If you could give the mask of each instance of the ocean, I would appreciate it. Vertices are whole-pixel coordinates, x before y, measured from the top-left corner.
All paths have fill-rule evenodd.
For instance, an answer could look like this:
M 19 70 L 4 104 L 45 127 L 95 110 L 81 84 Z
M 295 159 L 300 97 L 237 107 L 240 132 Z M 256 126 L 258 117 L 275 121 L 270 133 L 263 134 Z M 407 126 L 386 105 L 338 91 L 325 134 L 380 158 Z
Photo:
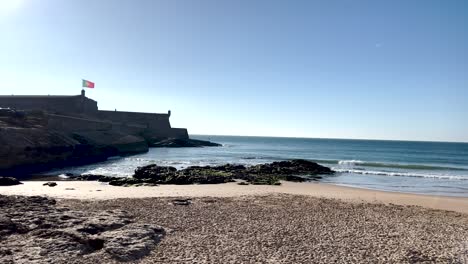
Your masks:
M 99 174 L 118 177 L 131 176 L 136 167 L 154 163 L 179 168 L 183 168 L 194 165 L 213 165 L 231 163 L 249 165 L 292 159 L 307 159 L 332 168 L 338 172 L 334 175 L 324 177 L 322 182 L 340 185 L 380 190 L 438 195 L 468 197 L 468 143 L 426 142 L 369 140 L 290 138 L 225 136 L 191 136 L 197 139 L 208 140 L 223 144 L 223 147 L 195 148 L 152 148 L 148 153 L 132 156 L 111 158 L 104 162 L 83 166 L 50 171 L 50 174 L 70 173 L 79 174 Z

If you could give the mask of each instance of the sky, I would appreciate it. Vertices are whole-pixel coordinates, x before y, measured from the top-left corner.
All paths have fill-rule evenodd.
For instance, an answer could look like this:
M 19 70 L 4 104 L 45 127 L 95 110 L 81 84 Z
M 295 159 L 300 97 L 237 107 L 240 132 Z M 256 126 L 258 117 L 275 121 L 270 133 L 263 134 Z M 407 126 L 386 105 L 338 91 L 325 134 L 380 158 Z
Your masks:
M 398 0 L 326 0 L 320 1 L 236 0 L 0 0 L 0 94 L 80 94 L 82 78 L 96 83 L 96 89 L 86 89 L 87 96 L 97 101 L 99 109 L 150 112 L 172 112 L 171 123 L 173 127 L 186 127 L 191 134 L 377 139 L 445 141 L 468 141 L 468 1 Z

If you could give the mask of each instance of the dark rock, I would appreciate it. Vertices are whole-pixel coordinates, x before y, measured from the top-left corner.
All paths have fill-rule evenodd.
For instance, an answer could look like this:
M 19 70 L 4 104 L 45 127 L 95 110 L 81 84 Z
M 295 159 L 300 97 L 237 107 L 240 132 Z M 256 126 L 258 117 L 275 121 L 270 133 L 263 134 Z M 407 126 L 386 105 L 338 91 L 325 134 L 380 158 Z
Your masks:
M 305 160 L 298 159 L 295 160 L 275 162 L 268 164 L 262 164 L 250 167 L 247 170 L 248 173 L 255 174 L 263 174 L 286 175 L 310 175 L 327 174 L 331 174 L 335 172 L 327 167 L 322 166 L 314 162 L 309 161 Z
M 13 222 L 10 217 L 4 216 L 0 216 L 0 238 L 6 235 L 17 233 L 25 233 L 29 230 L 22 224 L 17 222 Z
M 10 186 L 22 184 L 22 183 L 15 178 L 9 177 L 0 177 L 0 186 Z
M 159 166 L 155 164 L 154 164 L 146 166 L 137 168 L 134 173 L 133 178 L 138 179 L 152 179 L 156 180 L 161 179 L 167 179 L 167 178 L 175 176 L 176 168 L 167 166 Z
M 55 117 L 44 112 L 6 110 L 2 109 L 0 114 L 0 156 L 2 161 L 0 165 L 0 175 L 23 176 L 33 173 L 62 167 L 87 164 L 96 162 L 105 161 L 108 157 L 139 153 L 148 151 L 148 145 L 145 139 L 137 135 L 131 135 L 116 130 L 94 131 L 96 130 L 71 132 L 67 129 L 51 129 L 51 124 L 59 122 Z
M 176 199 L 171 202 L 175 205 L 182 205 L 186 206 L 191 204 L 191 199 Z
M 154 141 L 150 143 L 150 147 L 166 147 L 170 148 L 189 147 L 212 147 L 223 146 L 220 144 L 208 141 L 191 139 L 176 139 L 172 138 L 170 139 L 165 139 L 158 141 Z
M 43 186 L 46 186 L 53 187 L 57 186 L 57 183 L 55 182 L 46 182 L 48 183 L 44 183 Z
M 193 166 L 180 170 L 173 167 L 165 167 L 154 164 L 142 167 L 136 169 L 133 178 L 142 181 L 139 183 L 172 184 L 214 184 L 231 182 L 235 179 L 241 179 L 256 185 L 279 185 L 281 180 L 301 182 L 320 179 L 322 174 L 330 174 L 334 172 L 330 169 L 310 161 L 304 160 L 291 160 L 258 165 L 249 167 L 238 165 L 227 164 L 218 166 Z M 127 180 L 124 181 L 120 180 L 118 184 L 123 185 L 137 183 L 137 181 Z
M 108 177 L 106 176 L 101 175 L 87 174 L 83 174 L 85 175 L 73 176 L 70 178 L 74 180 L 89 181 L 100 181 L 102 179 Z
M 132 178 L 113 178 L 110 182 L 109 180 L 109 185 L 116 186 L 129 186 L 137 184 L 141 184 L 142 182 L 141 180 Z
M 280 180 L 301 182 L 320 179 L 322 174 L 331 174 L 333 171 L 316 163 L 304 160 L 293 160 L 287 161 L 276 162 L 248 167 L 241 165 L 228 164 L 216 166 L 192 166 L 181 170 L 168 166 L 160 166 L 153 164 L 137 168 L 132 178 L 120 178 L 97 175 L 83 175 L 72 178 L 78 180 L 97 180 L 103 182 L 109 182 L 110 185 L 117 186 L 155 186 L 159 184 L 178 184 L 182 185 L 189 184 L 217 184 L 231 182 L 235 179 L 240 179 L 255 185 L 280 185 Z

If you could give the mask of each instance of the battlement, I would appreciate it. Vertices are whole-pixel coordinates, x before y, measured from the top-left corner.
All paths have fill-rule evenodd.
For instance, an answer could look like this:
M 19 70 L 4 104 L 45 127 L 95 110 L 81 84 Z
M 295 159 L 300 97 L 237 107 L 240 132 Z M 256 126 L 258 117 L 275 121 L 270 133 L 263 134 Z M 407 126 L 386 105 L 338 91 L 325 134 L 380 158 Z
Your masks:
M 171 113 L 145 113 L 135 112 L 99 110 L 96 101 L 86 97 L 83 89 L 80 95 L 6 95 L 0 96 L 0 108 L 9 108 L 17 110 L 41 110 L 55 116 L 50 121 L 51 128 L 58 130 L 78 130 L 115 129 L 132 131 L 135 134 L 141 134 L 148 138 L 188 138 L 188 134 L 186 129 L 172 128 L 169 119 Z
M 53 113 L 66 114 L 85 114 L 92 115 L 98 111 L 97 102 L 82 95 L 73 95 L 69 96 L 65 95 L 4 95 L 0 97 L 0 107 L 21 110 L 41 110 Z

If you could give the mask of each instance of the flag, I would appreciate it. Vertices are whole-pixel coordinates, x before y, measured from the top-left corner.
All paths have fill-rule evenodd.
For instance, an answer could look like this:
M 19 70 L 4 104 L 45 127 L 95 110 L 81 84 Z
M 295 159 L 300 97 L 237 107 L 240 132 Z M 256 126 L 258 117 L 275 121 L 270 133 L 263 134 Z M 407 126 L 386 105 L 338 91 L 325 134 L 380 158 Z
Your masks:
M 83 79 L 82 82 L 82 87 L 89 88 L 95 88 L 95 84 L 94 83 Z

